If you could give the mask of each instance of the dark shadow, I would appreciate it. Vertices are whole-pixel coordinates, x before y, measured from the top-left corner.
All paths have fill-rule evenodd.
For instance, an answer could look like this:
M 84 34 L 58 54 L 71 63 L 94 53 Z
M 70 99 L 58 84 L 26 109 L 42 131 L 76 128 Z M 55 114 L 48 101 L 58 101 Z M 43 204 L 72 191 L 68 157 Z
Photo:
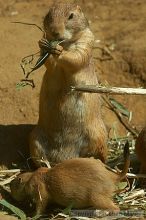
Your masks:
M 22 164 L 26 166 L 27 162 L 27 160 L 30 156 L 29 155 L 29 147 L 28 140 L 29 134 L 33 128 L 35 126 L 33 125 L 26 125 L 22 124 L 20 125 L 0 125 L 0 167 L 5 166 L 8 168 L 15 168 L 15 164 L 16 165 Z

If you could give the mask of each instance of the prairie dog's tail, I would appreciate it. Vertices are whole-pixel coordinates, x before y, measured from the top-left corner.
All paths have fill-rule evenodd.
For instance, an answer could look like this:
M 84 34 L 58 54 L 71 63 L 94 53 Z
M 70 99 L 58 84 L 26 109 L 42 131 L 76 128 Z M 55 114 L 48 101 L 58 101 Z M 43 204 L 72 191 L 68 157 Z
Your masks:
M 125 178 L 126 174 L 128 171 L 128 169 L 130 165 L 130 156 L 129 145 L 128 141 L 127 141 L 124 147 L 124 153 L 123 151 L 124 160 L 124 164 L 123 169 L 120 173 L 119 176 L 119 180 L 123 180 L 121 179 Z

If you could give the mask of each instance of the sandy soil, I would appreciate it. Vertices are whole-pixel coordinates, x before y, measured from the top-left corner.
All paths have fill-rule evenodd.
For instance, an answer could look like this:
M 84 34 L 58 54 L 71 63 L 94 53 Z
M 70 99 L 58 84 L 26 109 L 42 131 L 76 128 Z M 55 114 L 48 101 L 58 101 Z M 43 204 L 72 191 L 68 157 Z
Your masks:
M 38 29 L 34 27 L 10 23 L 16 21 L 35 23 L 41 26 L 43 17 L 48 10 L 49 0 L 8 0 L 6 1 L 0 0 L 0 72 L 1 76 L 0 93 L 0 154 L 1 156 L 0 165 L 7 161 L 10 166 L 16 164 L 16 154 L 22 163 L 26 163 L 26 152 L 28 152 L 28 134 L 32 128 L 37 122 L 38 116 L 38 106 L 39 92 L 42 78 L 45 68 L 39 69 L 33 76 L 37 88 L 26 87 L 20 90 L 16 90 L 16 83 L 24 76 L 20 67 L 20 62 L 21 58 L 34 52 L 38 51 L 38 46 L 37 42 L 41 38 L 42 34 Z M 102 83 L 109 84 L 113 86 L 134 87 L 146 87 L 146 45 L 145 41 L 146 37 L 146 1 L 140 0 L 92 0 L 88 1 L 79 1 L 89 20 L 92 29 L 95 34 L 96 40 L 100 40 L 99 46 L 103 44 L 113 48 L 112 54 L 113 59 L 101 61 L 101 59 L 96 60 L 97 71 L 99 72 L 99 78 Z M 146 97 L 142 96 L 117 96 L 115 97 L 131 111 L 133 112 L 132 124 L 140 130 L 146 121 Z M 117 135 L 125 135 L 126 131 L 120 124 L 114 114 L 104 107 L 103 110 L 103 116 L 108 129 L 115 127 L 117 130 Z M 97 49 L 94 54 L 102 57 L 101 50 Z

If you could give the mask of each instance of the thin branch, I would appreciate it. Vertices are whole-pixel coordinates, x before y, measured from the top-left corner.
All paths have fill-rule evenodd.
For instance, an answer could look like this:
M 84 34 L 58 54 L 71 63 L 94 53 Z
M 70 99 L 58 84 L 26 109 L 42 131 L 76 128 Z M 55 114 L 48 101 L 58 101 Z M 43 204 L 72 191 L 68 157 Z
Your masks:
M 107 47 L 109 46 L 104 45 L 102 46 L 94 46 L 93 49 L 100 49 L 102 51 L 103 55 L 106 54 L 107 54 L 108 57 L 104 58 L 94 57 L 95 59 L 99 59 L 100 61 L 113 60 L 111 59 L 116 60 L 116 57 L 114 56 L 113 55 L 109 48 Z
M 24 75 L 26 75 L 24 65 L 20 64 L 20 66 L 22 70 Z
M 25 82 L 27 86 L 28 85 L 31 86 L 33 88 L 35 88 L 35 85 L 33 79 L 22 79 L 21 82 Z
M 117 95 L 123 94 L 126 95 L 146 95 L 146 89 L 140 88 L 126 88 L 112 87 L 108 87 L 96 85 L 85 85 L 83 86 L 71 86 L 71 90 L 73 91 L 77 91 L 91 93 L 105 93 Z
M 13 23 L 20 24 L 32 26 L 35 26 L 44 33 L 46 32 L 41 28 L 41 27 L 34 23 L 20 22 L 16 22 L 18 21 L 14 22 L 10 22 Z
M 34 56 L 40 53 L 40 51 L 37 51 L 36 53 L 28 55 L 22 58 L 21 62 L 23 63 L 23 61 L 24 63 L 27 58 L 31 58 L 32 59 L 28 62 L 32 62 L 34 58 Z
M 142 178 L 146 178 L 146 174 L 138 174 L 128 173 L 125 175 L 129 178 L 137 178 L 135 179 Z
M 107 98 L 103 97 L 102 97 L 105 102 L 107 103 L 110 108 L 116 115 L 119 120 L 128 131 L 132 133 L 130 134 L 132 134 L 137 137 L 138 136 L 138 132 L 133 128 L 132 127 L 126 119 L 125 121 L 125 117 L 124 119 L 121 114 L 119 112 L 111 103 Z

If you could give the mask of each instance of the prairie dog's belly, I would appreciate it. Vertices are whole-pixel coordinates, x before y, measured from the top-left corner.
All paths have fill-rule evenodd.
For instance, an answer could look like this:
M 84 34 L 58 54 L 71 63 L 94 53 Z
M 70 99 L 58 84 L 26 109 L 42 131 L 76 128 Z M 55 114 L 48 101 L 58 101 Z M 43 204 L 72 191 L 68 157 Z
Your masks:
M 44 78 L 41 92 L 40 105 L 39 125 L 44 131 L 47 136 L 49 145 L 48 153 L 52 159 L 54 155 L 59 155 L 59 158 L 63 158 L 66 159 L 72 155 L 75 157 L 79 156 L 79 153 L 82 147 L 86 147 L 89 145 L 88 128 L 88 124 L 92 125 L 93 118 L 90 122 L 91 117 L 97 119 L 98 111 L 98 94 L 88 94 L 76 92 L 70 92 L 70 90 L 67 91 L 65 84 L 60 78 L 56 79 L 56 83 L 58 80 L 58 85 L 53 83 L 55 82 L 47 75 Z M 46 83 L 48 83 L 48 87 L 46 87 Z M 57 160 L 57 158 L 54 159 Z
M 100 106 L 100 99 L 98 94 L 91 94 L 76 92 L 71 92 L 71 86 L 78 85 L 98 84 L 97 78 L 91 65 L 74 74 L 71 73 L 56 65 L 54 69 L 50 69 L 50 72 L 46 71 L 43 81 L 40 96 L 39 124 L 46 126 L 46 130 L 48 126 L 53 130 L 65 128 L 67 129 L 72 127 L 76 128 L 83 127 L 84 120 L 85 122 L 88 116 L 89 119 L 89 114 L 92 115 L 98 114 Z
M 89 110 L 84 95 L 79 93 L 71 93 L 69 94 L 62 95 L 60 94 L 59 93 L 57 98 L 52 100 L 49 99 L 42 103 L 40 107 L 40 112 L 42 112 L 40 115 L 39 122 L 40 126 L 44 129 L 47 136 L 52 136 L 54 140 L 55 141 L 61 144 L 62 143 L 62 139 L 64 139 L 63 143 L 64 142 L 72 144 L 72 142 L 75 146 L 75 142 L 81 141 L 82 140 L 84 131 L 86 118 Z

